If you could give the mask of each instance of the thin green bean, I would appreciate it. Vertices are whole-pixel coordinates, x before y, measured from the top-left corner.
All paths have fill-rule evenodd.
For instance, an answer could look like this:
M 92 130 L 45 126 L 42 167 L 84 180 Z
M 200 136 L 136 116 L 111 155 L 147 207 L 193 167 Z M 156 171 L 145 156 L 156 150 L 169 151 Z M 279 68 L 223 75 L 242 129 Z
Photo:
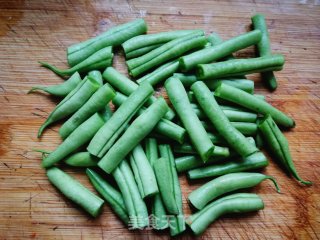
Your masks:
M 67 165 L 75 167 L 92 167 L 97 166 L 97 164 L 99 160 L 100 159 L 92 155 L 88 152 L 79 152 L 74 154 L 73 154 L 65 159 L 64 161 Z
M 156 48 L 157 48 L 163 45 L 164 44 L 156 44 L 152 45 L 140 48 L 127 53 L 125 51 L 125 55 L 126 59 L 129 59 L 136 58 L 145 54 Z

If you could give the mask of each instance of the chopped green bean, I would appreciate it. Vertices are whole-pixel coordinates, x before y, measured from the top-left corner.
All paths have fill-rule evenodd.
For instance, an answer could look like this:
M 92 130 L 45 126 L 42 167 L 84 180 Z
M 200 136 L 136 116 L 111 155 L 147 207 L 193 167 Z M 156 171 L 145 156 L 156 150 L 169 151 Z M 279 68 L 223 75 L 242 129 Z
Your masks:
M 73 154 L 65 159 L 64 161 L 67 165 L 77 167 L 90 167 L 97 166 L 97 164 L 99 160 L 100 159 L 92 155 L 88 152 L 79 152 L 74 154 Z
M 87 76 L 92 78 L 96 80 L 102 87 L 103 83 L 103 80 L 101 72 L 97 70 L 93 70 L 89 72 L 88 72 Z
M 152 45 L 140 48 L 127 53 L 125 52 L 126 59 L 130 59 L 138 57 L 143 55 L 149 52 L 154 49 L 159 47 L 163 45 L 164 44 L 156 44 Z

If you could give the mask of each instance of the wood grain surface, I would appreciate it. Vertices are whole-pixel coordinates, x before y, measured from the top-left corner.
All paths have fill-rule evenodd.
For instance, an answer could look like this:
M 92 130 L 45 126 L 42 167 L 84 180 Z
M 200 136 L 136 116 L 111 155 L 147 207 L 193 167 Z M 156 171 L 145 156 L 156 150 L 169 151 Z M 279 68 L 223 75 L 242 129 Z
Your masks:
M 87 1 L 60 0 L 40 1 L 0 1 L 0 239 L 145 239 L 153 238 L 168 239 L 168 232 L 160 233 L 150 230 L 129 232 L 106 205 L 100 218 L 93 219 L 61 195 L 48 181 L 43 170 L 39 165 L 41 160 L 39 154 L 32 152 L 33 147 L 53 150 L 61 141 L 57 133 L 60 123 L 48 129 L 40 140 L 35 136 L 39 127 L 59 100 L 44 94 L 27 94 L 28 89 L 37 84 L 55 84 L 63 81 L 51 72 L 39 66 L 37 61 L 44 60 L 62 67 L 66 67 L 66 48 L 71 44 L 85 40 L 102 32 L 114 25 L 142 17 L 147 21 L 150 33 L 178 29 L 202 28 L 208 33 L 216 31 L 225 39 L 242 33 L 250 29 L 250 17 L 257 12 L 265 13 L 270 31 L 272 51 L 286 55 L 286 62 L 284 70 L 276 73 L 280 87 L 272 94 L 264 88 L 258 73 L 249 77 L 255 80 L 257 93 L 265 94 L 268 101 L 295 119 L 297 127 L 285 134 L 289 140 L 296 167 L 303 178 L 315 182 L 312 187 L 304 187 L 288 176 L 270 159 L 270 165 L 262 172 L 276 177 L 282 190 L 282 194 L 277 194 L 271 182 L 267 181 L 249 191 L 258 193 L 265 202 L 265 209 L 257 213 L 222 218 L 211 225 L 201 238 L 232 239 L 320 239 L 320 233 L 320 158 L 319 108 L 320 104 L 320 66 L 320 0 L 219 1 Z M 188 182 L 185 176 L 181 174 L 180 181 L 182 186 L 184 208 L 187 216 L 191 213 L 187 203 L 187 194 L 205 181 Z M 91 189 L 92 189 L 83 171 L 63 168 Z M 113 63 L 119 71 L 126 73 L 121 50 Z M 236 53 L 237 57 L 251 57 L 255 54 L 252 47 Z M 187 240 L 193 236 L 189 231 L 180 237 Z

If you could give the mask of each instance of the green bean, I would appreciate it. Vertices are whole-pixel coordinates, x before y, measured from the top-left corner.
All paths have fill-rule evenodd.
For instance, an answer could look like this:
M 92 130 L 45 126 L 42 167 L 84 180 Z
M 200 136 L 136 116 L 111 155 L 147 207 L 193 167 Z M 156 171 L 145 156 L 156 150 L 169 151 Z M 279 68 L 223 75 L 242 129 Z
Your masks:
M 209 64 L 201 64 L 197 65 L 196 74 L 197 77 L 202 80 L 218 78 L 225 78 L 235 76 L 244 75 L 252 73 L 271 71 L 278 71 L 282 70 L 285 61 L 283 56 L 279 54 L 275 54 L 277 55 L 273 55 L 255 58 L 243 59 L 237 59 L 220 62 Z
M 232 126 L 236 129 L 241 133 L 244 135 L 249 136 L 253 136 L 257 134 L 257 125 L 256 123 L 240 122 L 230 122 Z M 201 121 L 202 124 L 207 131 L 211 131 L 216 132 L 216 130 L 214 126 L 210 123 L 203 121 Z
M 152 45 L 140 48 L 137 49 L 127 53 L 125 51 L 125 55 L 126 59 L 130 59 L 138 57 L 143 55 L 149 52 L 154 49 L 159 47 L 163 45 L 164 44 L 156 44 Z
M 203 209 L 195 214 L 189 217 L 186 221 L 192 230 L 197 236 L 203 233 L 209 225 L 220 217 L 226 214 L 235 213 L 245 213 L 260 210 L 264 208 L 264 204 L 262 200 L 258 195 L 250 193 L 242 193 L 238 194 L 233 194 L 217 200 L 217 201 L 213 202 Z
M 126 54 L 138 49 L 140 49 L 144 47 L 152 46 L 158 44 L 163 44 L 175 39 L 189 34 L 197 31 L 199 30 L 175 30 L 177 31 L 162 32 L 153 34 L 143 35 L 137 36 L 130 39 L 123 43 L 122 46 Z
M 178 70 L 179 62 L 176 60 L 169 62 L 161 66 L 152 72 L 143 76 L 143 77 L 137 80 L 137 81 L 140 85 L 143 81 L 147 81 L 153 86 L 170 77 L 175 72 Z
M 174 152 L 178 153 L 191 154 L 197 154 L 197 152 L 192 145 L 191 145 L 187 143 L 183 143 L 185 144 L 178 145 L 174 145 Z M 218 156 L 224 157 L 228 157 L 230 154 L 229 148 L 225 147 L 215 146 L 215 147 L 210 157 L 220 157 Z
M 246 171 L 253 170 L 265 167 L 268 165 L 268 161 L 264 154 L 261 152 L 257 152 L 245 158 L 238 159 L 215 165 L 213 165 L 201 168 L 190 170 L 187 174 L 190 179 L 196 179 L 203 178 L 220 176 L 229 173 Z
M 40 137 L 44 129 L 51 124 L 68 116 L 72 114 L 82 107 L 81 106 L 91 97 L 91 95 L 99 88 L 99 84 L 96 81 L 91 78 L 87 78 L 80 82 L 77 87 L 66 96 L 55 108 L 50 114 L 44 123 L 43 123 L 38 132 L 38 137 Z
M 150 164 L 142 147 L 139 143 L 132 151 L 132 153 L 130 156 L 130 162 L 133 170 L 135 178 L 139 180 L 141 180 L 141 188 L 140 193 L 143 199 L 154 195 L 158 193 L 159 192 L 155 175 L 152 168 L 151 164 Z
M 165 207 L 161 198 L 160 193 L 159 193 L 154 196 L 152 203 L 152 213 L 155 219 L 154 220 L 154 228 L 158 230 L 168 228 L 168 222 Z M 145 140 L 145 149 L 146 155 L 152 167 L 154 167 L 154 163 L 158 160 L 158 147 L 157 140 L 153 138 L 148 138 L 146 139 Z
M 113 112 L 110 107 L 110 105 L 106 105 L 103 110 L 100 111 L 100 113 L 106 123 L 109 119 L 110 119 L 113 114 Z
M 261 33 L 259 30 L 255 30 L 248 33 L 243 34 L 225 41 L 220 44 L 207 48 L 194 52 L 188 55 L 182 57 L 179 61 L 179 68 L 185 72 L 195 68 L 198 64 L 209 63 L 227 56 L 232 53 L 250 46 L 256 44 L 261 38 Z
M 97 166 L 97 164 L 99 160 L 98 158 L 92 155 L 88 152 L 79 152 L 74 154 L 73 154 L 65 159 L 64 161 L 67 165 L 77 167 L 90 167 Z
M 199 80 L 197 78 L 194 74 L 191 74 L 175 73 L 174 72 L 173 77 L 174 77 L 179 79 L 184 86 L 185 87 L 189 87 L 194 83 Z
M 42 162 L 42 167 L 47 168 L 51 167 L 56 163 L 60 161 L 80 147 L 89 142 L 96 132 L 103 126 L 104 122 L 103 118 L 97 113 L 93 115 L 88 119 L 84 122 L 71 133 L 56 149 L 56 150 L 49 154 L 48 157 L 44 158 Z
M 266 56 L 271 55 L 271 51 L 270 44 L 269 35 L 264 15 L 260 14 L 256 14 L 251 18 L 253 26 L 254 29 L 258 29 L 262 32 L 262 36 L 260 41 L 257 43 L 258 55 L 262 57 L 262 56 Z M 266 72 L 262 73 L 262 78 L 271 90 L 275 90 L 277 87 L 277 81 L 272 71 L 268 72 Z
M 140 108 L 153 93 L 153 89 L 150 84 L 145 83 L 135 90 L 121 106 L 117 110 L 112 116 L 97 133 L 93 138 L 90 143 L 87 149 L 90 153 L 101 158 L 113 144 L 124 130 L 129 122 L 137 112 Z
M 282 166 L 296 179 L 301 183 L 306 185 L 310 185 L 313 183 L 309 181 L 305 181 L 300 178 L 295 167 L 291 156 L 288 142 L 286 138 L 273 120 L 270 115 L 267 115 L 265 119 L 259 124 L 259 128 L 262 134 L 264 139 L 271 151 Z
M 259 126 L 263 119 L 262 117 L 258 117 L 256 123 L 258 127 L 257 136 L 256 134 L 255 140 L 258 148 L 261 149 L 263 147 L 264 143 L 261 131 L 259 131 Z
M 159 145 L 159 149 L 160 155 L 162 158 L 166 158 L 169 160 L 171 169 L 170 170 L 173 180 L 173 189 L 174 197 L 176 204 L 178 208 L 178 216 L 170 216 L 170 222 L 171 224 L 169 225 L 170 229 L 170 236 L 174 236 L 181 233 L 186 229 L 183 212 L 182 195 L 181 189 L 175 165 L 175 161 L 174 158 L 170 145 L 166 144 L 161 144 L 163 145 Z
M 88 71 L 99 69 L 103 69 L 111 65 L 112 65 L 113 54 L 112 51 L 112 47 L 106 47 L 96 52 L 87 58 L 70 68 L 64 70 L 56 68 L 56 67 L 45 62 L 39 62 L 42 66 L 47 68 L 49 69 L 58 75 L 62 76 L 75 74 L 73 73 L 77 72 L 82 73 L 90 72 Z
M 109 84 L 105 84 L 105 85 L 99 88 L 82 107 L 76 112 L 63 124 L 59 130 L 59 132 L 60 136 L 64 139 L 68 136 L 82 123 L 89 117 L 96 112 L 97 112 L 103 109 L 110 101 L 115 95 L 115 91 L 111 88 Z
M 163 136 L 176 141 L 180 143 L 183 143 L 185 139 L 186 135 L 186 133 L 185 129 L 174 123 L 164 118 L 162 118 L 159 122 L 154 128 L 154 132 L 161 134 Z M 118 92 L 117 92 L 115 97 L 113 100 L 113 104 L 117 107 L 119 107 L 125 100 L 126 102 L 127 97 L 122 94 Z M 141 107 L 138 112 L 137 114 L 140 115 L 147 109 L 145 107 Z
M 148 135 L 164 115 L 168 109 L 167 104 L 163 98 L 158 98 L 158 100 L 153 104 L 142 114 L 136 118 L 119 139 L 113 145 L 100 161 L 99 160 L 98 166 L 108 173 L 111 173 L 116 167 L 133 148 Z M 118 112 L 120 108 L 116 111 Z M 112 121 L 110 119 L 108 122 Z
M 210 91 L 203 82 L 197 82 L 192 85 L 191 89 L 194 93 L 199 104 L 208 117 L 211 122 L 219 134 L 222 135 L 232 148 L 239 154 L 244 157 L 248 156 L 259 150 L 247 141 L 244 135 L 239 132 L 230 122 L 217 103 L 214 97 Z
M 147 208 L 145 203 L 141 197 L 137 186 L 135 182 L 134 177 L 129 165 L 128 165 L 127 161 L 122 161 L 116 169 L 112 173 L 117 183 L 122 194 L 123 199 L 129 216 L 129 227 L 136 228 L 142 228 L 148 226 L 148 215 Z
M 186 130 L 190 137 L 192 143 L 204 162 L 210 157 L 214 149 L 214 146 L 210 140 L 205 130 L 200 121 L 192 109 L 186 92 L 181 82 L 178 78 L 170 77 L 165 83 L 165 87 L 167 91 L 168 96 L 172 104 L 176 110 Z
M 121 194 L 121 193 L 112 186 L 104 179 L 97 173 L 91 169 L 87 168 L 89 169 L 86 169 L 86 173 L 90 181 L 94 187 L 102 196 L 109 204 L 113 210 L 122 221 L 127 225 L 129 221 L 129 219 L 122 195 Z
M 122 74 L 120 73 L 112 67 L 108 67 L 103 73 L 103 78 L 108 82 L 115 88 L 123 94 L 127 96 L 131 94 L 137 89 L 139 85 Z M 170 120 L 174 118 L 175 114 L 170 108 L 169 110 L 164 117 Z M 152 96 L 147 100 L 146 105 L 149 106 L 156 101 L 157 97 Z
M 101 49 L 110 46 L 116 46 L 120 45 L 127 40 L 135 36 L 145 33 L 147 30 L 147 25 L 143 19 L 137 19 L 137 20 L 122 24 L 112 28 L 105 32 L 95 37 L 83 42 L 69 46 L 67 50 L 67 57 L 69 65 L 73 66 L 77 64 L 90 56 Z
M 273 177 L 258 173 L 243 172 L 241 173 L 232 173 L 221 176 L 210 181 L 193 191 L 189 194 L 188 199 L 192 205 L 196 208 L 200 210 L 204 208 L 207 204 L 218 197 L 222 195 L 236 190 L 253 187 L 257 185 L 266 179 L 270 179 L 274 184 L 278 192 L 281 192 L 276 181 Z
M 32 87 L 30 91 L 27 93 L 31 93 L 35 91 L 40 90 L 44 91 L 52 95 L 60 97 L 64 97 L 68 95 L 72 90 L 76 88 L 76 87 L 81 81 L 82 80 L 78 72 L 75 72 L 70 78 L 61 84 L 59 84 L 51 86 L 38 86 Z
M 222 84 L 215 90 L 215 96 L 222 98 L 239 105 L 247 108 L 253 111 L 264 115 L 269 114 L 274 119 L 276 123 L 281 125 L 285 127 L 294 127 L 295 123 L 293 119 L 286 115 L 282 112 L 274 107 L 263 100 L 258 99 L 250 94 L 243 91 L 230 86 L 224 85 L 226 84 Z
M 181 37 L 171 41 L 152 51 L 140 57 L 133 59 L 127 61 L 127 65 L 130 71 L 130 75 L 135 77 L 155 67 L 172 59 L 174 59 L 193 49 L 203 47 L 207 42 L 206 37 L 204 37 L 202 31 L 194 31 L 196 32 Z
M 91 70 L 93 71 L 88 72 L 87 76 L 93 78 L 102 86 L 103 84 L 103 80 L 101 72 L 97 70 Z
M 64 172 L 59 169 L 55 167 L 51 167 L 53 168 L 48 169 L 46 174 L 50 182 L 69 199 L 74 202 L 80 206 L 92 216 L 97 217 L 100 213 L 104 203 L 103 199 L 102 199 L 94 194 L 84 186 L 78 181 Z

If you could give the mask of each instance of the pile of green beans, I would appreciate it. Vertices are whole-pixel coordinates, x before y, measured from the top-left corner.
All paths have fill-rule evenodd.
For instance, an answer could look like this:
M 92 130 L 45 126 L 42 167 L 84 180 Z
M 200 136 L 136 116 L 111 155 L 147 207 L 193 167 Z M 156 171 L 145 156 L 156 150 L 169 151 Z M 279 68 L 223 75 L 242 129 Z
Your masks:
M 269 162 L 262 149 L 269 150 L 273 157 L 299 182 L 305 185 L 312 185 L 310 181 L 303 180 L 297 172 L 289 148 L 289 143 L 277 125 L 288 128 L 296 127 L 293 119 L 267 102 L 264 96 L 255 93 L 254 81 L 247 79 L 246 74 L 261 72 L 261 77 L 271 91 L 278 85 L 273 71 L 281 70 L 285 61 L 281 54 L 272 54 L 266 21 L 263 15 L 257 14 L 251 18 L 254 30 L 224 41 L 215 33 L 206 36 L 202 29 L 168 31 L 146 35 L 147 25 L 142 18 L 112 28 L 98 36 L 71 46 L 67 50 L 67 58 L 70 68 L 64 71 L 44 62 L 40 63 L 60 76 L 72 76 L 63 83 L 52 86 L 35 86 L 28 93 L 40 90 L 63 99 L 53 110 L 37 132 L 39 138 L 46 128 L 61 120 L 65 120 L 58 131 L 62 141 L 53 151 L 33 150 L 42 154 L 42 166 L 46 171 L 48 179 L 59 191 L 95 218 L 100 214 L 104 203 L 108 204 L 124 225 L 130 229 L 152 228 L 158 230 L 169 229 L 171 237 L 182 234 L 188 225 L 194 234 L 199 235 L 213 222 L 225 214 L 257 211 L 265 208 L 262 198 L 253 193 L 245 193 L 246 189 L 254 187 L 267 179 L 271 180 L 280 193 L 275 177 L 255 172 L 268 166 Z M 120 45 L 124 51 L 129 74 L 139 79 L 133 79 L 112 68 L 114 53 Z M 66 166 L 85 172 L 91 184 L 101 198 L 89 191 L 87 187 L 62 170 Z M 190 183 L 206 180 L 208 181 L 184 197 L 178 174 L 186 173 Z M 233 53 L 253 45 L 257 47 L 257 58 L 239 59 Z M 196 212 L 185 218 L 182 200 L 186 198 Z M 154 86 L 162 84 L 169 98 L 154 95 Z

